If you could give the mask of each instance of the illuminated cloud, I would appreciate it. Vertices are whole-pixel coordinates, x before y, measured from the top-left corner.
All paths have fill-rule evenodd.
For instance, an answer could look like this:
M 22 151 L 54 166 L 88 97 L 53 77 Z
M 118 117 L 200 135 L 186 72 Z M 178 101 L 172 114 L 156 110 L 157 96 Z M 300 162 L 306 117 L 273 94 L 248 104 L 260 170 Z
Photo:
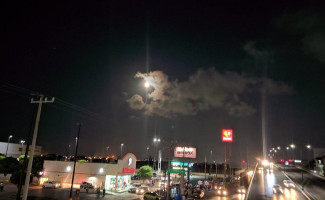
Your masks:
M 227 72 L 221 73 L 212 68 L 206 70 L 200 69 L 194 74 L 189 76 L 188 80 L 181 82 L 177 80 L 169 80 L 167 75 L 160 71 L 155 71 L 147 73 L 142 73 L 138 72 L 135 76 L 135 78 L 140 78 L 150 83 L 150 87 L 148 91 L 148 100 L 146 104 L 140 95 L 136 94 L 127 100 L 130 108 L 137 110 L 143 110 L 146 115 L 156 115 L 164 117 L 170 117 L 178 115 L 195 115 L 199 112 L 215 109 L 225 109 L 229 115 L 237 117 L 251 115 L 255 113 L 255 108 L 243 100 L 242 96 L 250 94 L 258 94 L 260 91 L 262 80 L 259 78 L 249 77 L 244 74 L 240 74 L 232 72 Z M 266 84 L 267 91 L 272 95 L 290 94 L 292 91 L 287 85 L 267 79 Z

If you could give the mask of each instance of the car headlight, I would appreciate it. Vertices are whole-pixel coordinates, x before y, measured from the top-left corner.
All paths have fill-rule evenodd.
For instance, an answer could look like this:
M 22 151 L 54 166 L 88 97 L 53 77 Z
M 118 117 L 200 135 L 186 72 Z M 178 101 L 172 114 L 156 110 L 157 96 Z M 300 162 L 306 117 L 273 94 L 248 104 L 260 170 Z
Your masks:
M 242 193 L 245 193 L 245 189 L 242 189 Z
M 223 194 L 226 195 L 227 195 L 227 191 L 223 191 Z
M 139 191 L 137 188 L 136 190 L 137 194 Z
M 217 192 L 219 195 L 221 193 L 219 189 Z
M 238 190 L 239 194 L 241 191 L 239 188 Z
M 144 191 L 142 188 L 140 192 L 143 193 Z

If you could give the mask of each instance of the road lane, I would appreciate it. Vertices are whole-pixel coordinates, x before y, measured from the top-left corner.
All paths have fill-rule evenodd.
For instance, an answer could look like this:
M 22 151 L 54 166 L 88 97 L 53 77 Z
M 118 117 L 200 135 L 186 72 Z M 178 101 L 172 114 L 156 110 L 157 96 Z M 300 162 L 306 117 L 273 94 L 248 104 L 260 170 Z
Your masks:
M 263 170 L 257 170 L 252 184 L 248 199 L 250 200 L 261 199 L 287 200 L 306 200 L 307 198 L 297 189 L 289 188 L 291 189 L 284 188 L 283 184 L 283 180 L 287 179 L 283 173 L 275 167 L 273 173 L 267 173 L 265 169 Z M 273 190 L 272 188 L 274 184 L 278 184 L 282 186 L 284 190 L 283 194 L 273 194 Z
M 304 191 L 309 195 L 310 195 L 312 199 L 319 200 L 321 200 L 325 199 L 325 180 L 309 173 L 310 172 L 303 171 L 303 178 L 305 183 L 304 187 Z M 301 186 L 302 178 L 301 170 L 293 166 L 286 166 L 285 172 L 297 185 Z M 283 170 L 282 165 L 279 169 Z

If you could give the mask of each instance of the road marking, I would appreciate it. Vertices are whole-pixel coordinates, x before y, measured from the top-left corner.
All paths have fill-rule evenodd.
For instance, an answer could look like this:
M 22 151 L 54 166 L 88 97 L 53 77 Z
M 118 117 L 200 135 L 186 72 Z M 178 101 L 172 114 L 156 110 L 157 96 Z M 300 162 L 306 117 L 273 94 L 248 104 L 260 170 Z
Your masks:
M 292 180 L 292 179 L 281 170 L 278 171 L 280 171 L 290 180 L 296 185 L 296 189 L 297 187 L 303 195 L 309 200 L 313 200 L 305 193 L 308 193 L 311 197 L 312 195 L 311 194 L 303 190 L 293 181 Z

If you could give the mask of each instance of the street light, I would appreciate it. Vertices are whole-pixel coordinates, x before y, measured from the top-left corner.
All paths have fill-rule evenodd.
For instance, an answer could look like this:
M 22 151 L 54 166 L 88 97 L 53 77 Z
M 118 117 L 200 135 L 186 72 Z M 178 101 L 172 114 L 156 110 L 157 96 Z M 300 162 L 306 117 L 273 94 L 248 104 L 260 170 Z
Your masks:
M 280 150 L 281 150 L 280 146 L 278 146 L 277 149 Z
M 20 143 L 22 144 L 21 153 L 23 152 L 23 146 L 25 142 L 25 140 L 21 140 Z
M 306 145 L 307 150 L 308 149 L 311 149 L 311 145 Z
M 158 154 L 157 150 L 158 148 L 158 143 L 160 142 L 160 138 L 154 138 L 153 141 L 155 144 L 155 149 L 156 153 L 155 151 L 154 161 L 153 166 L 154 164 L 154 171 L 155 169 L 155 165 L 156 167 L 155 162 L 155 157 L 157 156 L 158 157 L 157 153 Z
M 286 147 L 287 150 L 291 149 L 289 148 L 291 147 Z
M 296 145 L 292 144 L 289 146 L 293 149 L 296 147 L 294 146 Z
M 145 148 L 147 149 L 148 163 L 148 167 L 149 165 L 149 147 Z
M 123 149 L 124 144 L 122 142 L 121 147 L 121 158 L 123 154 L 122 155 Z
M 7 157 L 8 148 L 10 139 L 14 136 L 10 135 L 9 134 L 7 145 L 6 153 L 5 157 Z

